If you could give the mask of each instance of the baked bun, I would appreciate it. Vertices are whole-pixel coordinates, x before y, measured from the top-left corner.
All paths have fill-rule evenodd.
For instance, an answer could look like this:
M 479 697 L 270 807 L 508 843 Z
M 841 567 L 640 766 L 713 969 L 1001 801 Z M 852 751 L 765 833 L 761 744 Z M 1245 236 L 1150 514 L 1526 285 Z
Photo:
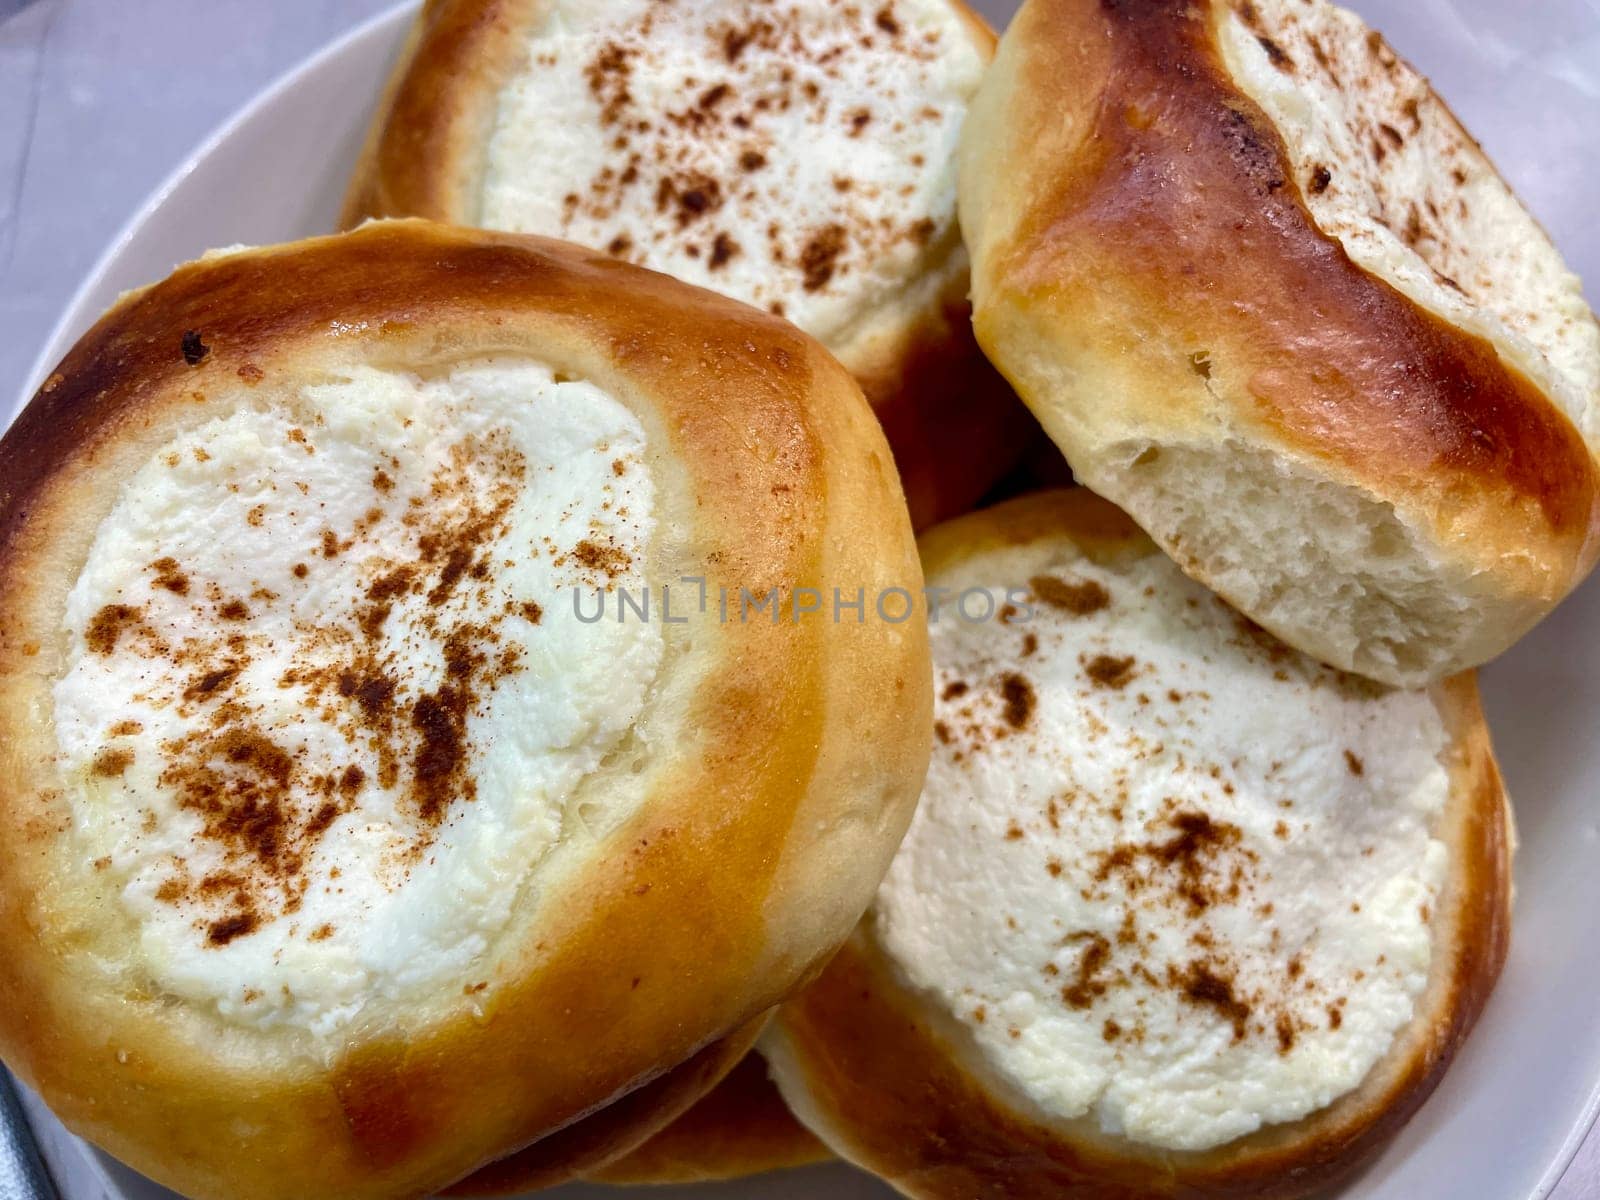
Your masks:
M 703 1049 L 688 1060 L 597 1111 L 504 1158 L 483 1167 L 444 1189 L 442 1194 L 449 1197 L 512 1196 L 572 1181 L 628 1155 L 662 1136 L 717 1091 L 733 1069 L 748 1057 L 754 1042 L 770 1018 L 769 1012 Z
M 741 591 L 787 608 L 800 589 L 919 587 L 916 553 L 887 450 L 855 383 L 817 343 L 767 314 L 566 244 L 396 221 L 335 238 L 212 256 L 120 301 L 69 353 L 0 444 L 0 1054 L 78 1134 L 193 1198 L 418 1197 L 602 1108 L 762 1015 L 815 970 L 860 917 L 910 816 L 925 766 L 930 685 L 923 622 L 740 615 Z
M 971 252 L 977 338 L 1064 451 L 1078 480 L 1122 506 L 1184 570 L 1295 647 L 1334 665 L 1398 686 L 1427 684 L 1488 659 L 1512 643 L 1580 581 L 1596 560 L 1600 329 L 1555 248 L 1424 79 L 1354 16 L 1319 0 L 1097 3 L 1092 0 L 1028 0 L 1010 27 L 965 125 L 960 172 L 962 226 Z
M 932 626 L 937 744 L 917 816 L 865 920 L 819 981 L 784 1006 L 761 1043 L 789 1105 L 832 1149 L 915 1197 L 1303 1197 L 1344 1177 L 1405 1122 L 1437 1082 L 1485 1002 L 1507 950 L 1510 836 L 1508 810 L 1470 675 L 1421 691 L 1397 692 L 1317 664 L 1285 647 L 1184 576 L 1120 513 L 1082 489 L 1028 497 L 938 528 L 922 542 L 929 589 L 946 588 L 944 617 Z
M 628 1155 L 586 1175 L 592 1181 L 614 1184 L 657 1184 L 719 1181 L 817 1163 L 831 1157 L 821 1142 L 794 1118 L 769 1078 L 767 1066 L 758 1053 L 747 1054 L 722 1081 L 676 1121 Z
M 570 239 L 784 315 L 824 343 L 857 377 L 888 432 L 916 523 L 966 510 L 1019 453 L 1028 427 L 1025 411 L 979 352 L 970 329 L 967 260 L 956 223 L 955 147 L 962 120 L 994 47 L 994 34 L 959 0 L 884 0 L 861 6 L 841 0 L 719 0 L 684 5 L 618 0 L 563 6 L 540 0 L 429 0 L 391 79 L 351 184 L 343 220 L 348 228 L 369 217 L 410 216 Z

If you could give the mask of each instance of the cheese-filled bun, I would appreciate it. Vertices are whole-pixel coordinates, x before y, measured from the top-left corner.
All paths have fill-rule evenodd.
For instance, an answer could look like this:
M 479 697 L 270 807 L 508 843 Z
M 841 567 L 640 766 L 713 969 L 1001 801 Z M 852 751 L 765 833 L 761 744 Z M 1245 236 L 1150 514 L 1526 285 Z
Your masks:
M 621 1122 L 653 1120 L 650 1101 L 607 1113 L 646 1084 L 669 1120 L 721 1078 L 769 1011 L 849 934 L 903 833 L 925 769 L 930 704 L 925 622 L 871 604 L 836 621 L 810 595 L 920 587 L 919 563 L 889 453 L 856 384 L 817 343 L 770 315 L 564 243 L 403 221 L 288 246 L 214 254 L 120 300 L 52 373 L 0 446 L 0 1055 L 76 1131 L 160 1182 L 195 1198 L 419 1197 L 559 1130 L 574 1153 L 631 1146 Z
M 768 1076 L 768 1068 L 759 1053 L 751 1052 L 717 1085 L 677 1120 L 629 1154 L 587 1175 L 591 1181 L 615 1184 L 693 1183 L 724 1180 L 813 1164 L 831 1157 L 822 1143 L 793 1117 Z
M 1600 327 L 1557 249 L 1427 82 L 1355 16 L 1322 0 L 1139 0 L 1027 0 L 1007 33 L 964 126 L 960 178 L 962 226 L 971 252 L 977 338 L 1063 450 L 1078 480 L 1122 507 L 1190 574 L 1291 645 L 1333 665 L 1397 686 L 1422 686 L 1483 662 L 1510 645 L 1585 577 L 1600 550 Z
M 1424 690 L 1396 691 L 1321 665 L 1285 646 L 1183 575 L 1125 516 L 1084 489 L 1029 496 L 932 530 L 922 541 L 930 598 L 936 696 L 934 757 L 913 825 L 861 926 L 817 982 L 783 1007 L 761 1044 L 790 1108 L 837 1153 L 925 1200 L 1015 1197 L 1301 1197 L 1320 1192 L 1366 1161 L 1425 1099 L 1468 1034 L 1507 951 L 1510 817 L 1470 675 Z
M 769 1077 L 764 1060 L 751 1048 L 767 1021 L 762 1018 L 714 1044 L 689 1061 L 585 1119 L 477 1171 L 445 1190 L 448 1196 L 515 1196 L 579 1178 L 605 1184 L 646 1185 L 716 1182 L 813 1164 L 832 1157 L 820 1141 L 793 1117 Z
M 752 1046 L 772 1015 L 768 1012 L 704 1048 L 689 1059 L 585 1117 L 475 1171 L 441 1191 L 446 1197 L 514 1196 L 602 1173 L 611 1163 L 625 1161 L 662 1139 L 670 1144 L 678 1126 L 703 1129 L 691 1116 L 724 1089 L 732 1075 L 753 1053 Z M 728 1139 L 712 1140 L 718 1135 L 707 1129 L 705 1137 L 694 1137 L 702 1156 L 710 1156 Z M 754 1117 L 739 1126 L 741 1137 L 754 1137 L 759 1124 Z
M 707 0 L 670 5 L 647 0 L 429 0 L 394 71 L 349 188 L 345 226 L 373 216 L 422 216 L 457 224 L 562 237 L 721 292 L 789 319 L 825 344 L 859 380 L 888 434 L 917 524 L 966 510 L 1018 455 L 1029 426 L 1024 410 L 975 345 L 970 323 L 967 258 L 956 223 L 956 147 L 964 117 L 995 44 L 993 32 L 959 0 Z

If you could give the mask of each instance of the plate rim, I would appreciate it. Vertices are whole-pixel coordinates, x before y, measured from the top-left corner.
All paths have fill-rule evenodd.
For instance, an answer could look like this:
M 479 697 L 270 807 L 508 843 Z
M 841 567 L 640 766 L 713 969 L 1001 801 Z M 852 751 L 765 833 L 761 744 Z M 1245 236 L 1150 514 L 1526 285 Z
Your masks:
M 1595 1128 L 1600 1117 L 1600 1077 L 1592 1083 L 1586 1101 L 1532 1196 L 1529 1200 L 1547 1200 L 1565 1177 L 1583 1146 Z

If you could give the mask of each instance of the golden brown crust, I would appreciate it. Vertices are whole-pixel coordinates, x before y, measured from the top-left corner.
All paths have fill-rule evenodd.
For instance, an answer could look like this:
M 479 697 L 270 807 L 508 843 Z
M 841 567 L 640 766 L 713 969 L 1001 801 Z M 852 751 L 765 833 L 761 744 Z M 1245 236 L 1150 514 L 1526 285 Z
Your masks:
M 339 226 L 346 230 L 370 218 L 417 217 L 457 224 L 473 225 L 477 214 L 476 185 L 482 174 L 482 151 L 491 132 L 499 89 L 523 61 L 517 36 L 532 25 L 543 6 L 540 0 L 428 0 L 407 38 L 385 87 L 346 195 Z
M 902 331 L 901 337 L 847 363 L 882 425 L 899 469 L 914 527 L 919 531 L 969 511 L 1008 468 L 1017 462 L 1039 427 L 1012 389 L 978 349 L 972 325 L 966 273 L 954 276 L 940 303 Z
M 460 225 L 475 225 L 479 215 L 478 190 L 498 92 L 526 64 L 522 38 L 545 9 L 540 0 L 429 0 L 393 70 L 347 192 L 340 228 L 351 228 L 368 218 L 418 216 Z M 1018 457 L 1033 423 L 1009 387 L 984 358 L 972 334 L 965 257 L 958 245 L 930 270 L 944 281 L 921 310 L 900 314 L 880 333 L 850 347 L 832 347 L 861 385 L 885 430 L 904 484 L 915 527 L 919 529 L 967 510 Z M 987 62 L 998 39 L 983 18 L 960 0 L 949 0 Z
M 1049 288 L 1056 310 L 1082 328 L 1108 329 L 1138 313 L 1137 327 L 1204 330 L 1214 359 L 1238 360 L 1260 409 L 1252 417 L 1298 448 L 1389 485 L 1392 473 L 1442 474 L 1439 491 L 1489 493 L 1494 503 L 1519 511 L 1527 498 L 1541 515 L 1535 530 L 1574 558 L 1591 536 L 1596 522 L 1596 474 L 1592 458 L 1569 420 L 1485 341 L 1443 321 L 1356 266 L 1310 217 L 1277 131 L 1228 77 L 1215 45 L 1208 8 L 1173 0 L 1103 5 L 1077 0 L 1032 0 L 1030 30 L 1049 23 L 1054 33 L 1025 63 L 1019 85 L 1033 108 L 1093 112 L 1071 163 L 1059 163 L 1051 191 L 1033 198 L 1015 230 L 988 250 L 996 266 L 983 281 L 1011 295 Z M 1306 297 L 1317 297 L 1316 321 L 1306 321 Z M 1179 394 L 1192 394 L 1198 385 L 1187 379 Z
M 683 710 L 660 715 L 680 747 L 639 811 L 558 880 L 561 904 L 519 903 L 481 995 L 444 997 L 361 1030 L 326 1061 L 291 1035 L 247 1028 L 147 992 L 124 964 L 130 940 L 117 904 L 68 853 L 70 814 L 54 765 L 50 688 L 63 669 L 62 602 L 122 481 L 179 431 L 240 403 L 281 401 L 307 379 L 355 360 L 414 369 L 492 354 L 523 354 L 601 386 L 634 408 L 653 437 L 652 466 L 682 532 L 656 564 L 664 576 L 704 573 L 712 586 L 920 586 L 920 572 L 887 449 L 854 385 L 822 349 L 785 323 L 667 279 L 559 243 L 396 221 L 344 236 L 205 259 L 118 303 L 70 352 L 0 444 L 0 755 L 0 1055 L 76 1130 L 144 1172 L 195 1197 L 420 1196 L 612 1102 L 767 1010 L 813 970 L 855 923 L 909 818 L 926 760 L 932 699 L 922 624 L 731 623 L 695 640 L 703 671 Z M 192 366 L 181 351 L 185 331 L 198 330 L 208 352 Z M 250 1154 L 238 1154 L 238 1128 L 251 1128 Z
M 702 1050 L 683 1063 L 595 1113 L 459 1180 L 442 1193 L 451 1196 L 506 1196 L 553 1186 L 596 1171 L 615 1160 L 624 1160 L 665 1136 L 726 1084 L 730 1072 L 744 1061 L 771 1014 L 766 1014 Z
M 718 1181 L 821 1162 L 831 1157 L 825 1146 L 793 1117 L 768 1076 L 767 1067 L 758 1053 L 750 1053 L 712 1090 L 672 1124 L 629 1154 L 587 1174 L 591 1181 L 615 1184 L 675 1184 Z
M 913 347 L 886 355 L 877 372 L 855 372 L 896 453 L 914 529 L 924 528 L 969 510 L 992 482 L 992 463 L 1016 459 L 1018 447 L 1034 438 L 1059 459 L 1003 379 L 975 349 L 966 296 L 950 294 L 943 309 L 910 332 Z M 771 1083 L 759 1055 L 751 1054 L 703 1099 L 630 1152 L 602 1167 L 588 1169 L 567 1160 L 553 1173 L 535 1155 L 543 1143 L 482 1170 L 450 1189 L 453 1194 L 508 1194 L 548 1185 L 576 1171 L 597 1182 L 630 1185 L 719 1181 L 815 1163 L 831 1157 L 820 1141 L 795 1120 Z M 650 1120 L 629 1126 L 634 1136 L 641 1127 L 663 1125 L 658 1108 Z M 897 360 L 903 361 L 904 377 L 896 375 Z
M 1300 1121 L 1273 1126 L 1207 1152 L 1172 1152 L 1143 1147 L 1090 1130 L 1081 1122 L 1054 1129 L 1022 1114 L 989 1091 L 910 991 L 900 983 L 869 934 L 860 928 L 814 984 L 784 1006 L 764 1044 L 786 1099 L 835 1152 L 923 1200 L 1070 1196 L 1089 1200 L 1219 1200 L 1237 1197 L 1278 1200 L 1313 1195 L 1351 1175 L 1399 1130 L 1433 1090 L 1480 1013 L 1504 962 L 1509 939 L 1511 838 L 1508 806 L 1471 674 L 1439 684 L 1433 694 L 1453 738 L 1451 768 L 1454 790 L 1439 836 L 1452 848 L 1452 868 L 1435 915 L 1436 942 L 1432 974 L 1415 1022 L 1356 1091 Z M 1083 489 L 1026 497 L 949 524 L 923 539 L 926 569 L 934 578 L 941 562 L 986 545 L 1017 544 L 1064 529 L 1094 558 L 1153 553 L 1150 543 L 1121 514 Z
M 1267 447 L 1389 503 L 1435 536 L 1441 556 L 1482 564 L 1497 589 L 1519 598 L 1505 637 L 1515 636 L 1587 574 L 1600 547 L 1600 473 L 1573 422 L 1485 338 L 1449 323 L 1357 265 L 1312 219 L 1279 132 L 1230 76 L 1216 41 L 1214 4 L 1172 0 L 1029 0 L 1011 27 L 967 129 L 961 216 L 973 255 L 978 338 L 1092 485 L 1095 452 L 1124 437 L 1161 442 L 1240 440 Z M 1072 378 L 1079 406 L 1044 379 Z M 1185 554 L 1151 530 L 1188 570 Z

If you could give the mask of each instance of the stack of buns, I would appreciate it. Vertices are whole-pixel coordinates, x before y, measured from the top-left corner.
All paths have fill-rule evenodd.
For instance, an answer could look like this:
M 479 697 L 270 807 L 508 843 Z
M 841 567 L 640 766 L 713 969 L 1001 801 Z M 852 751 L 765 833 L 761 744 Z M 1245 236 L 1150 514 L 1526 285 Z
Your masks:
M 122 299 L 74 346 L 0 443 L 0 930 L 0 1055 L 76 1131 L 170 1187 L 202 1200 L 512 1194 L 582 1178 L 617 1184 L 703 1182 L 842 1157 L 912 1197 L 1307 1197 L 1347 1180 L 1424 1102 L 1473 1027 L 1507 956 L 1514 830 L 1471 669 L 1506 648 L 1580 582 L 1600 553 L 1600 328 L 1553 246 L 1425 80 L 1356 17 L 1322 0 L 1027 0 L 1000 40 L 959 0 L 426 1 L 382 97 L 335 236 L 213 253 Z

